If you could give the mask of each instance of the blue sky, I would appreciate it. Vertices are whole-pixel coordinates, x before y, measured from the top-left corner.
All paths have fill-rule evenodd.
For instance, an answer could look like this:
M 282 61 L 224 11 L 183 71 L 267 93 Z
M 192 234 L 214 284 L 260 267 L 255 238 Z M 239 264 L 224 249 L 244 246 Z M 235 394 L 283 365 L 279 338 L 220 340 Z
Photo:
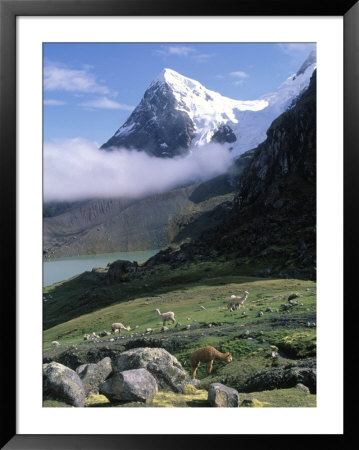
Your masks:
M 234 44 L 160 43 L 127 44 L 123 43 L 48 43 L 43 46 L 44 66 L 44 141 L 54 141 L 81 137 L 102 144 L 109 139 L 128 117 L 133 109 L 140 101 L 146 89 L 159 72 L 166 67 L 175 70 L 185 76 L 198 80 L 207 88 L 232 98 L 242 100 L 256 99 L 262 95 L 275 89 L 289 76 L 297 71 L 315 45 L 303 43 L 258 43 Z

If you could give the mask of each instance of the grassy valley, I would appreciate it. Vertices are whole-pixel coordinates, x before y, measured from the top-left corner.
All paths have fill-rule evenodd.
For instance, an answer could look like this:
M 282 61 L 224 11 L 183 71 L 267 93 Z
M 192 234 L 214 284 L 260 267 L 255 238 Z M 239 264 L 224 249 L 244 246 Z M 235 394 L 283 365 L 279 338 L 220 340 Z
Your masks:
M 229 263 L 215 263 L 170 269 L 165 266 L 158 267 L 142 279 L 106 288 L 102 306 L 80 315 L 75 313 L 70 320 L 62 320 L 57 325 L 45 329 L 43 347 L 45 360 L 74 361 L 79 364 L 83 361 L 93 362 L 105 356 L 113 356 L 133 347 L 163 347 L 175 356 L 190 374 L 188 355 L 197 347 L 211 345 L 223 352 L 231 352 L 234 360 L 229 364 L 215 362 L 212 374 L 208 375 L 204 364 L 199 367 L 198 377 L 201 381 L 200 389 L 206 390 L 211 382 L 220 382 L 238 389 L 243 399 L 253 397 L 259 401 L 259 406 L 315 406 L 315 393 L 306 396 L 292 388 L 278 390 L 278 395 L 272 392 L 256 394 L 246 391 L 246 381 L 257 372 L 287 365 L 316 357 L 316 336 L 315 327 L 308 327 L 308 323 L 316 323 L 316 283 L 312 281 L 289 279 L 265 279 L 240 275 L 238 269 Z M 46 303 L 44 310 L 48 313 L 56 307 L 57 314 L 66 307 L 66 293 L 73 292 L 73 285 L 89 288 L 89 282 L 96 284 L 105 273 L 87 273 L 68 281 L 46 288 L 45 297 L 53 296 Z M 153 406 L 200 406 L 202 398 L 191 397 L 194 403 L 187 404 L 188 399 L 169 393 L 159 393 Z M 120 336 L 113 335 L 100 338 L 96 341 L 83 341 L 82 334 L 110 330 L 110 324 L 118 320 L 131 328 L 130 332 L 122 331 Z M 244 308 L 229 313 L 226 303 L 231 294 L 238 294 L 247 289 L 250 293 Z M 155 312 L 156 307 L 163 311 L 174 311 L 177 320 L 175 325 L 168 325 L 168 331 L 161 332 L 162 323 Z M 293 293 L 298 294 L 298 304 L 289 311 L 284 310 L 282 306 Z M 60 341 L 60 346 L 54 350 L 51 346 L 53 340 Z M 272 358 L 272 351 L 278 352 L 278 357 Z M 109 298 L 114 300 L 107 305 Z

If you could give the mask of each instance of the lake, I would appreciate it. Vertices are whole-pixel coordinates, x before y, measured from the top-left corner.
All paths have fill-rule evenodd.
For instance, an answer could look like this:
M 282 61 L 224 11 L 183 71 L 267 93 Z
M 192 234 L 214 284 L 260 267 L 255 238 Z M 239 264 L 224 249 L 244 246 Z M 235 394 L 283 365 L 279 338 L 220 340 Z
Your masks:
M 147 259 L 159 252 L 159 248 L 154 250 L 150 250 L 129 252 L 124 252 L 108 253 L 92 255 L 86 255 L 60 258 L 49 261 L 45 261 L 43 264 L 43 286 L 48 286 L 54 283 L 65 280 L 86 271 L 90 271 L 95 267 L 106 267 L 107 264 L 119 259 L 133 261 L 139 261 Z

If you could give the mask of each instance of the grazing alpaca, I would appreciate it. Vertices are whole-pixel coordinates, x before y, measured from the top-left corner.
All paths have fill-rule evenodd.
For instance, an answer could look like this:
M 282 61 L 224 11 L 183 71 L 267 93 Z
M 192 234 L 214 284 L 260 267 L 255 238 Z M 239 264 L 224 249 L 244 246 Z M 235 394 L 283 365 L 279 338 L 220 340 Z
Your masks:
M 224 361 L 228 363 L 232 361 L 232 357 L 230 353 L 222 353 L 217 350 L 211 346 L 206 346 L 198 349 L 191 353 L 189 357 L 192 371 L 192 378 L 195 379 L 196 377 L 197 370 L 201 362 L 207 363 L 208 375 L 212 372 L 214 360 L 219 360 Z
M 126 327 L 121 323 L 113 323 L 111 326 L 112 331 L 120 333 L 121 329 L 123 329 L 127 331 L 130 331 L 131 328 L 129 327 L 130 326 Z
M 163 322 L 163 326 L 165 326 L 167 321 L 171 320 L 173 324 L 175 321 L 175 315 L 173 312 L 169 312 L 163 313 L 161 314 L 159 309 L 156 309 L 157 314 L 160 316 Z
M 239 308 L 245 304 L 243 303 L 247 300 L 249 293 L 248 291 L 244 291 L 244 296 L 241 297 L 239 296 L 232 295 L 230 299 L 228 300 L 227 305 L 229 311 L 231 311 Z

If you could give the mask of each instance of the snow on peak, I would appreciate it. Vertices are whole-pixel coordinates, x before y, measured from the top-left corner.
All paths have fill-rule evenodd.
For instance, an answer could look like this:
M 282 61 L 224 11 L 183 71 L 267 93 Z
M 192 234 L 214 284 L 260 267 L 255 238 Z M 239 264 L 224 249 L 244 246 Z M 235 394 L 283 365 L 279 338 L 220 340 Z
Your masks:
M 237 112 L 242 111 L 260 111 L 268 106 L 267 100 L 263 99 L 248 101 L 235 100 L 221 95 L 217 92 L 207 89 L 199 82 L 193 79 L 186 77 L 171 69 L 165 68 L 160 73 L 153 81 L 150 87 L 154 87 L 158 83 L 166 83 L 169 87 L 176 100 L 176 109 L 184 112 L 189 115 L 194 125 L 196 135 L 192 142 L 192 145 L 202 145 L 210 142 L 214 133 L 217 131 L 218 127 L 230 122 L 237 123 Z
M 169 81 L 172 77 L 173 79 L 178 78 L 185 78 L 177 72 L 173 70 L 168 68 L 164 68 L 155 78 L 152 82 L 151 85 L 152 85 L 158 82 L 164 83 L 165 82 L 169 82 Z
M 246 151 L 256 147 L 266 139 L 266 133 L 273 120 L 289 108 L 298 97 L 304 89 L 308 87 L 312 74 L 316 67 L 316 54 L 313 50 L 296 73 L 290 76 L 274 91 L 261 96 L 260 99 L 264 100 L 268 103 L 268 107 L 261 111 L 254 113 L 248 112 L 244 113 L 239 113 L 237 124 L 233 127 L 233 131 L 238 140 L 234 143 L 232 155 L 236 156 Z
M 190 146 L 199 146 L 211 142 L 213 135 L 226 124 L 236 137 L 236 141 L 226 142 L 226 146 L 231 147 L 233 156 L 239 155 L 245 151 L 256 147 L 266 139 L 266 133 L 273 120 L 291 106 L 303 90 L 308 87 L 313 72 L 316 67 L 316 52 L 312 51 L 296 73 L 288 77 L 275 91 L 265 94 L 258 99 L 245 101 L 228 98 L 206 88 L 198 81 L 184 76 L 169 68 L 164 68 L 151 83 L 145 94 L 145 107 L 151 109 L 151 101 L 158 96 L 167 96 L 170 91 L 175 100 L 174 105 L 175 110 L 183 112 L 192 120 L 194 132 Z M 125 137 L 137 132 L 138 128 L 144 126 L 139 123 L 141 111 L 136 109 L 138 115 L 132 115 L 129 119 L 116 133 L 116 137 Z M 168 102 L 154 102 L 156 111 L 151 119 L 161 121 L 163 110 L 167 114 Z M 167 148 L 167 143 L 163 141 L 160 145 L 162 149 Z

